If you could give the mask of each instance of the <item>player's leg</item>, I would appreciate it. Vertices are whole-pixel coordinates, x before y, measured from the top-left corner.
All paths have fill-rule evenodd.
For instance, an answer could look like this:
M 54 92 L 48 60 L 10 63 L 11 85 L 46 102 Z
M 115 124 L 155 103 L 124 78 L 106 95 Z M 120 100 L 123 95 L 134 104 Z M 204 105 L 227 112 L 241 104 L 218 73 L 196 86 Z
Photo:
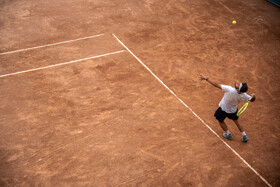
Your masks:
M 228 128 L 225 122 L 224 121 L 222 122 L 219 121 L 219 123 L 221 127 L 225 132 L 226 130 L 227 132 Z
M 229 139 L 229 140 L 233 139 L 232 135 L 231 135 L 225 122 L 224 121 L 225 117 L 226 119 L 226 112 L 225 112 L 219 107 L 216 111 L 214 115 L 219 122 L 219 123 L 221 127 L 225 132 L 224 134 L 223 132 L 223 137 Z
M 241 125 L 238 120 L 237 118 L 237 120 L 233 120 L 236 125 L 240 131 L 241 132 L 243 132 L 243 129 Z
M 230 131 L 229 131 L 227 126 L 225 122 L 224 121 L 222 122 L 219 121 L 219 123 L 222 128 L 225 132 L 223 133 L 223 137 L 227 139 L 232 140 L 233 138 L 233 137 L 230 133 Z
M 238 119 L 237 120 L 233 120 L 236 125 L 240 131 L 242 135 L 242 139 L 240 139 L 244 142 L 247 142 L 249 139 L 244 130 L 243 129 L 243 128 L 239 122 Z

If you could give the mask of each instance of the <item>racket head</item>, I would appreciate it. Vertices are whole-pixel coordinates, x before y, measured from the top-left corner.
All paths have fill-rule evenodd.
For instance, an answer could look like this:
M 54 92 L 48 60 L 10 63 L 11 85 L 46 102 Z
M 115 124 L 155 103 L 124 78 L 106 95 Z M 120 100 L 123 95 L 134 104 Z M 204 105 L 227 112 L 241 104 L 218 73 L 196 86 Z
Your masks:
M 236 115 L 239 116 L 245 111 L 248 106 L 249 102 L 246 102 L 240 109 L 237 113 Z

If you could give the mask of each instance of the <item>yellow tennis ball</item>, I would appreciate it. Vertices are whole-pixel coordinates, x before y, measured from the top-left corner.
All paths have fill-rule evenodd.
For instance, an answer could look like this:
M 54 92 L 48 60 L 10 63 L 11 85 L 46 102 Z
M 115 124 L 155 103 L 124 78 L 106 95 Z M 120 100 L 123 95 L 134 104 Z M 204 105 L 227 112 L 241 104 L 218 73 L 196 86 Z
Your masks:
M 232 24 L 236 24 L 236 23 L 235 19 L 233 22 L 232 20 Z

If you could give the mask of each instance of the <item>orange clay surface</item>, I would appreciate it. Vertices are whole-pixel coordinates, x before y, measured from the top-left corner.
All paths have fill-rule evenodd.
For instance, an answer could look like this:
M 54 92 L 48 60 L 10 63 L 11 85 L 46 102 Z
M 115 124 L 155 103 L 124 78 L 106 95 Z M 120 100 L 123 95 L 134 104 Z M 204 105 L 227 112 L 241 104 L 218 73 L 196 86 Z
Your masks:
M 265 182 L 258 176 L 154 77 L 129 53 L 129 52 L 125 52 L 60 66 L 0 78 L 0 186 L 173 186 L 268 186 Z M 279 118 L 280 22 L 280 9 L 267 1 L 261 0 L 236 1 L 220 0 L 179 1 L 159 0 L 116 0 L 112 1 L 94 0 L 0 0 L 0 53 L 75 39 L 100 34 L 105 34 L 99 37 L 53 46 L 9 54 L 0 54 L 0 75 L 37 68 L 123 50 L 123 46 L 112 36 L 113 32 L 138 57 L 183 101 L 220 136 L 223 132 L 213 115 L 224 92 L 215 88 L 206 82 L 198 79 L 200 73 L 219 83 L 232 85 L 236 82 L 247 82 L 249 87 L 248 94 L 256 93 L 257 101 L 251 104 L 239 119 L 250 139 L 247 143 L 241 143 L 241 134 L 231 120 L 225 120 L 235 139 L 225 141 L 261 175 L 273 186 L 280 186 L 280 135 Z M 236 20 L 237 24 L 233 25 L 231 20 Z

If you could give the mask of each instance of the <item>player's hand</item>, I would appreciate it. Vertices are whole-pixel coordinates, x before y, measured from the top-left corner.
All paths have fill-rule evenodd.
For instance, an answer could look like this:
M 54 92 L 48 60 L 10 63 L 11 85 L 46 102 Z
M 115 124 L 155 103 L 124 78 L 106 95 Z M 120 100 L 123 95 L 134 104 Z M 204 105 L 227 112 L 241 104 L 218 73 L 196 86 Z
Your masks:
M 252 96 L 252 97 L 250 101 L 253 102 L 256 100 L 256 97 L 254 93 L 250 95 Z
M 200 75 L 199 76 L 200 80 L 203 81 L 201 80 L 206 80 L 208 78 L 206 76 Z

